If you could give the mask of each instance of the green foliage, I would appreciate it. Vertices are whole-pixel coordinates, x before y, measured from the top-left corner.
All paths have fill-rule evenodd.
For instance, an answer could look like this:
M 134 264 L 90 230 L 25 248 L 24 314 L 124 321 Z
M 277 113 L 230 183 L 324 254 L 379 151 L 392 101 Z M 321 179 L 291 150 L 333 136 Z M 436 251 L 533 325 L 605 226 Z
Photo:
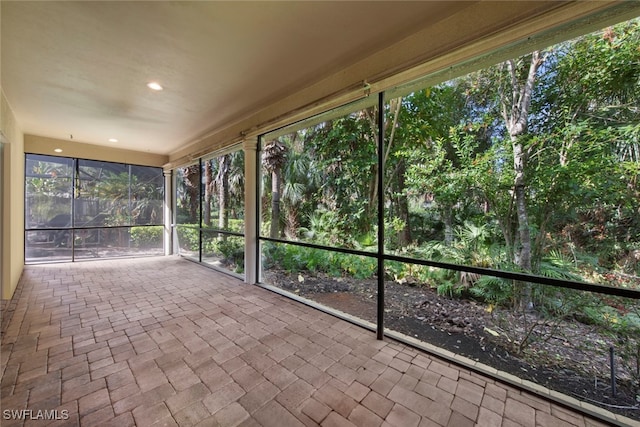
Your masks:
M 234 219 L 230 218 L 229 220 L 228 227 L 227 231 L 230 231 L 240 233 L 244 233 L 244 220 L 242 219 Z
M 368 279 L 373 277 L 377 270 L 377 260 L 372 258 L 340 253 L 324 250 L 291 245 L 275 244 L 265 244 L 263 249 L 265 269 L 277 266 L 291 273 L 304 272 L 323 273 L 334 277 L 347 276 L 359 279 Z
M 437 287 L 437 291 L 438 295 L 450 297 L 454 297 L 458 298 L 463 295 L 464 287 L 458 286 L 454 283 L 446 280 L 442 280 L 440 284 Z
M 383 159 L 384 189 L 377 189 L 377 107 L 369 107 L 323 121 L 281 137 L 289 154 L 283 168 L 282 222 L 287 230 L 286 236 L 323 245 L 371 250 L 377 243 L 376 193 L 384 193 L 385 247 L 387 252 L 463 265 L 520 271 L 521 233 L 514 188 L 514 145 L 508 134 L 501 107 L 511 95 L 509 68 L 505 63 L 498 65 L 387 101 L 383 115 L 385 135 Z M 552 278 L 602 283 L 607 271 L 621 272 L 610 283 L 617 285 L 638 284 L 640 224 L 640 129 L 639 122 L 640 82 L 639 20 L 634 20 L 545 50 L 536 76 L 526 134 L 520 135 L 516 143 L 524 149 L 524 202 L 532 240 L 531 272 Z M 469 295 L 493 305 L 510 306 L 518 299 L 514 288 L 523 284 L 479 275 L 420 266 L 385 263 L 385 276 L 399 281 L 411 277 L 452 297 Z M 338 255 L 296 247 L 278 250 L 266 257 L 291 271 L 311 270 L 337 274 L 361 274 L 355 260 L 351 271 Z M 581 301 L 572 294 L 541 286 L 531 286 L 537 310 L 544 316 L 566 316 L 569 309 L 586 312 L 596 303 Z M 519 79 L 533 55 L 513 59 Z M 270 218 L 266 208 L 263 235 Z M 263 200 L 263 208 L 270 204 L 269 193 Z
M 514 288 L 511 281 L 505 279 L 489 276 L 481 276 L 470 290 L 471 295 L 493 306 L 509 306 L 514 298 Z
M 200 227 L 194 224 L 183 224 L 176 227 L 179 243 L 181 247 L 193 252 L 198 252 L 199 248 L 200 231 Z M 218 234 L 211 231 L 214 227 L 202 227 L 203 235 L 203 240 L 202 244 L 203 254 L 209 254 L 221 252 L 218 246 Z M 229 224 L 228 231 L 243 233 L 244 229 L 244 220 L 238 219 L 230 219 Z M 233 237 L 228 237 L 227 244 L 231 244 L 244 246 L 241 238 Z
M 228 238 L 226 239 L 218 240 L 214 242 L 215 247 L 214 252 L 218 252 L 222 254 L 225 261 L 235 267 L 235 271 L 239 273 L 244 271 L 244 242 L 238 238 Z
M 162 246 L 163 240 L 163 226 L 147 226 L 145 227 L 132 227 L 130 230 L 130 236 L 132 245 L 141 248 Z
M 386 279 L 401 280 L 408 276 L 406 265 L 407 264 L 396 261 L 386 261 L 384 266 L 385 268 L 385 275 Z
M 320 245 L 338 246 L 347 244 L 349 236 L 343 231 L 348 227 L 345 220 L 340 216 L 339 212 L 326 210 L 321 210 L 315 212 L 309 216 L 309 229 L 302 229 L 302 235 L 304 239 Z
M 69 161 L 59 163 L 44 161 L 32 161 L 27 157 L 27 169 L 25 173 L 25 195 L 27 216 L 26 221 L 28 227 L 45 225 L 49 221 L 58 215 L 69 215 L 71 211 L 72 177 L 72 168 Z

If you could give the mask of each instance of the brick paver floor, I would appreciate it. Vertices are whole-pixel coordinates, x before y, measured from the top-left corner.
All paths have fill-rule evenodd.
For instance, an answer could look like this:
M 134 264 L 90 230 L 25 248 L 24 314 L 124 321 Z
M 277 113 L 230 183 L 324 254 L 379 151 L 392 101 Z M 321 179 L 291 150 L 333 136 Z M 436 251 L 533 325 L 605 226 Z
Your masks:
M 374 333 L 274 293 L 176 257 L 165 257 L 31 266 L 26 266 L 16 297 L 14 314 L 2 334 L 1 426 L 237 426 L 421 426 L 592 426 L 604 424 L 486 377 L 471 372 L 391 340 L 377 341 Z

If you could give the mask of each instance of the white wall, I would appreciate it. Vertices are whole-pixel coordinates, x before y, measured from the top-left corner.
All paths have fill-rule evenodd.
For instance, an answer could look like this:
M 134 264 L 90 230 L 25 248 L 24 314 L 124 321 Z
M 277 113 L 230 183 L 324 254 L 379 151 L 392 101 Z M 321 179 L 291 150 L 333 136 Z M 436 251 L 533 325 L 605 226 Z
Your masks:
M 6 300 L 11 298 L 17 286 L 24 267 L 24 167 L 25 163 L 24 156 L 24 136 L 16 120 L 13 112 L 0 86 L 0 131 L 4 138 L 1 173 L 1 188 L 0 193 L 2 198 L 1 211 L 2 228 L 1 273 L 1 299 Z

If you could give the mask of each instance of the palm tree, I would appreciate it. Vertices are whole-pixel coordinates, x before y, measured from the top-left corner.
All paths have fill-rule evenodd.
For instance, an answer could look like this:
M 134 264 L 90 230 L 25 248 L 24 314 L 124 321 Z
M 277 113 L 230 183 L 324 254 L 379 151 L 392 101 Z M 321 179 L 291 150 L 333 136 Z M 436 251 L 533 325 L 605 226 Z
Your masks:
M 182 203 L 188 205 L 189 213 L 190 223 L 194 224 L 198 223 L 199 190 L 199 164 L 194 164 L 181 169 L 185 190 L 186 191 L 183 197 Z
M 229 174 L 231 167 L 231 155 L 228 154 L 218 157 L 218 169 L 216 177 L 216 184 L 218 191 L 219 216 L 218 221 L 218 227 L 224 230 L 228 229 L 229 219 L 229 211 L 228 207 L 229 195 Z M 223 238 L 224 234 L 220 237 Z
M 288 160 L 283 170 L 283 174 L 284 186 L 282 192 L 282 202 L 286 210 L 285 227 L 285 235 L 290 238 L 296 238 L 300 227 L 300 217 L 305 214 L 301 212 L 303 204 L 311 200 L 313 196 L 318 190 L 321 179 L 321 175 L 313 165 L 313 159 L 309 156 L 309 152 L 304 150 L 304 146 L 291 151 L 288 156 Z
M 280 206 L 282 169 L 285 165 L 287 154 L 287 148 L 284 144 L 277 140 L 273 140 L 266 144 L 263 151 L 262 162 L 263 166 L 267 172 L 271 174 L 272 191 L 271 210 L 271 217 L 270 238 L 277 238 L 279 234 Z
M 214 159 L 210 159 L 203 162 L 204 164 L 204 191 L 205 189 L 203 204 L 202 208 L 203 210 L 203 225 L 211 226 L 211 203 L 212 195 L 214 192 L 213 167 Z

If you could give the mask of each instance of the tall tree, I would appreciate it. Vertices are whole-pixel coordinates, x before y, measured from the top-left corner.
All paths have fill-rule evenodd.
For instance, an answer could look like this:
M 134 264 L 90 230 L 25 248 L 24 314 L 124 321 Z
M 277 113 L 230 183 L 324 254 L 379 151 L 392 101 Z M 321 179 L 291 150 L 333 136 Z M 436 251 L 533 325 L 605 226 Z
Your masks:
M 531 103 L 537 71 L 544 60 L 540 55 L 540 51 L 534 51 L 530 56 L 528 64 L 522 60 L 520 65 L 514 60 L 508 60 L 506 64 L 509 80 L 509 84 L 500 93 L 503 119 L 511 141 L 513 156 L 513 168 L 515 173 L 514 182 L 514 190 L 517 213 L 520 248 L 517 254 L 517 264 L 525 271 L 531 271 L 531 236 L 527 206 L 527 185 L 525 175 L 525 165 L 528 154 L 524 146 L 522 137 L 527 133 Z M 522 73 L 525 68 L 526 74 Z
M 226 230 L 228 229 L 229 221 L 229 211 L 228 207 L 229 195 L 229 176 L 231 165 L 231 155 L 229 154 L 218 157 L 218 169 L 216 177 L 216 183 L 218 190 L 218 207 L 219 211 L 218 220 L 218 225 L 219 229 Z M 226 235 L 220 235 L 223 237 Z
M 266 171 L 271 174 L 271 182 L 272 186 L 271 197 L 271 213 L 270 238 L 278 238 L 280 233 L 280 205 L 282 182 L 282 169 L 286 161 L 287 148 L 284 144 L 277 140 L 272 140 L 266 144 L 263 150 L 262 163 Z
M 189 219 L 190 224 L 198 224 L 199 220 L 198 215 L 198 210 L 200 202 L 199 197 L 200 186 L 198 181 L 200 176 L 199 167 L 198 163 L 186 167 L 182 169 L 183 180 L 186 192 L 184 203 L 188 205 Z
M 639 144 L 640 138 L 640 66 L 640 19 L 634 19 L 561 44 L 555 48 L 555 54 L 548 71 L 543 75 L 536 100 L 538 114 L 534 115 L 532 126 L 536 129 L 538 147 L 536 156 L 541 182 L 536 185 L 540 200 L 545 200 L 545 208 L 539 215 L 540 229 L 538 247 L 544 247 L 545 229 L 564 236 L 565 245 L 575 250 L 597 254 L 603 267 L 633 266 L 627 260 L 640 236 L 637 231 L 640 227 L 640 200 L 637 183 L 640 172 Z
M 500 96 L 503 119 L 512 145 L 514 177 L 514 192 L 518 223 L 519 249 L 516 253 L 516 262 L 522 270 L 528 272 L 532 270 L 531 256 L 532 252 L 531 235 L 527 205 L 527 184 L 525 174 L 525 166 L 528 154 L 523 143 L 523 136 L 527 133 L 531 103 L 537 72 L 544 60 L 539 51 L 533 51 L 528 61 L 507 60 L 506 67 L 508 72 L 509 84 L 500 89 Z M 522 296 L 520 301 L 521 307 L 532 308 L 530 285 L 522 284 Z
M 305 143 L 315 156 L 317 168 L 321 171 L 322 179 L 318 202 L 328 212 L 335 216 L 333 222 L 344 224 L 344 234 L 335 237 L 343 244 L 371 231 L 375 222 L 377 203 L 371 201 L 376 191 L 372 183 L 377 169 L 377 150 L 368 116 L 376 114 L 370 111 L 360 110 L 353 113 L 322 123 L 315 127 L 305 140 Z
M 203 208 L 203 221 L 204 225 L 209 226 L 211 225 L 211 209 L 212 195 L 214 192 L 213 167 L 212 163 L 214 162 L 214 159 L 211 159 L 204 161 L 204 196 L 202 210 Z
M 467 178 L 469 168 L 464 159 L 469 153 L 464 153 L 467 148 L 474 149 L 462 143 L 465 139 L 468 132 L 466 120 L 468 113 L 466 98 L 466 83 L 461 79 L 414 92 L 403 99 L 404 106 L 399 121 L 400 125 L 397 131 L 400 138 L 406 141 L 399 154 L 405 159 L 409 166 L 406 172 L 408 188 L 404 191 L 435 201 L 434 206 L 441 218 L 444 226 L 444 241 L 447 246 L 453 242 L 453 231 L 456 206 L 461 206 L 466 199 L 465 195 L 470 187 Z

